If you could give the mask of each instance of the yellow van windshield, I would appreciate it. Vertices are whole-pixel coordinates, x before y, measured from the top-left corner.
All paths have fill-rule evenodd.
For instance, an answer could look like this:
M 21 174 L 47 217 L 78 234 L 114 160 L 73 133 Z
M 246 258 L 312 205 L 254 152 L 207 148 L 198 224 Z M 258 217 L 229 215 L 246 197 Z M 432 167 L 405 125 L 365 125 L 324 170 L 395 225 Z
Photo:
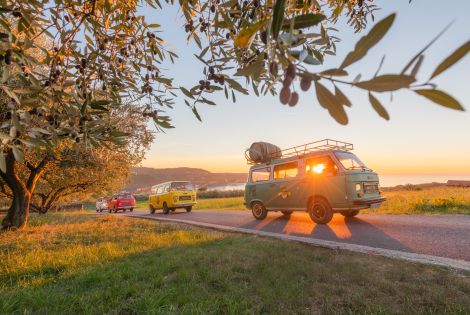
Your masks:
M 189 191 L 193 190 L 193 186 L 191 183 L 187 182 L 174 182 L 176 183 L 171 183 L 171 191 Z

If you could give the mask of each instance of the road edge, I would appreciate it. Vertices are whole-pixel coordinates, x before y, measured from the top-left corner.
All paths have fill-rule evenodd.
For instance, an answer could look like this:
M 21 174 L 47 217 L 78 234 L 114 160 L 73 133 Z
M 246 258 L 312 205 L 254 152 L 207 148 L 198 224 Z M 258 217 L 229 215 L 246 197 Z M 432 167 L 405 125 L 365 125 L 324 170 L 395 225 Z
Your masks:
M 261 236 L 302 243 L 320 247 L 338 250 L 343 250 L 398 259 L 425 264 L 443 266 L 449 268 L 470 271 L 470 262 L 454 259 L 430 255 L 411 253 L 402 251 L 386 249 L 368 246 L 330 241 L 303 237 L 286 234 L 282 234 L 271 232 L 235 227 L 223 225 L 186 220 L 182 219 L 158 217 L 151 217 L 147 215 L 131 214 L 123 214 L 127 217 L 133 217 L 167 222 L 171 222 L 185 224 L 222 231 L 240 233 Z

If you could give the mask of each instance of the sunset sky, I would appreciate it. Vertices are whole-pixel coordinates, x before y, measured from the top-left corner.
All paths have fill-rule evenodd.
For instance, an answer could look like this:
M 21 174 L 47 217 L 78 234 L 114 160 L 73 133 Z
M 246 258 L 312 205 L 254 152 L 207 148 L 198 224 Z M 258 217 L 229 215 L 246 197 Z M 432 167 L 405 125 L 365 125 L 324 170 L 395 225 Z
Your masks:
M 382 174 L 393 174 L 470 175 L 470 58 L 467 57 L 435 80 L 439 87 L 457 98 L 468 111 L 462 112 L 449 110 L 434 104 L 411 92 L 405 91 L 394 94 L 392 102 L 389 94 L 378 95 L 392 118 L 388 122 L 379 117 L 370 106 L 366 92 L 344 86 L 343 90 L 353 103 L 353 108 L 347 108 L 350 122 L 346 127 L 335 122 L 317 102 L 313 89 L 307 92 L 300 92 L 300 102 L 294 109 L 281 105 L 276 97 L 262 97 L 237 95 L 237 103 L 226 100 L 222 92 L 214 98 L 218 106 L 201 105 L 197 106 L 204 122 L 199 122 L 185 104 L 183 98 L 178 98 L 174 109 L 168 111 L 176 128 L 158 135 L 143 165 L 158 168 L 186 166 L 203 168 L 211 171 L 244 172 L 248 169 L 243 152 L 253 141 L 267 141 L 278 145 L 282 148 L 326 138 L 336 139 L 354 143 L 355 152 L 368 166 Z M 410 5 L 407 0 L 375 1 L 383 9 L 376 13 L 376 21 L 393 12 L 398 13 L 394 26 L 382 41 L 363 60 L 348 68 L 352 77 L 361 72 L 364 79 L 373 76 L 383 55 L 387 55 L 381 73 L 399 72 L 408 61 L 451 21 L 455 21 L 449 31 L 428 50 L 418 79 L 426 80 L 437 65 L 455 49 L 470 39 L 470 0 L 447 1 L 445 6 L 438 0 L 413 1 Z M 169 72 L 175 77 L 176 84 L 190 87 L 201 79 L 203 66 L 193 55 L 197 50 L 185 41 L 184 22 L 176 7 L 166 8 L 164 17 L 147 15 L 148 23 L 160 23 L 167 31 L 164 38 L 180 57 L 175 65 L 168 65 Z M 338 66 L 360 37 L 343 24 L 337 24 L 342 41 L 338 46 L 337 57 L 329 56 L 321 69 Z

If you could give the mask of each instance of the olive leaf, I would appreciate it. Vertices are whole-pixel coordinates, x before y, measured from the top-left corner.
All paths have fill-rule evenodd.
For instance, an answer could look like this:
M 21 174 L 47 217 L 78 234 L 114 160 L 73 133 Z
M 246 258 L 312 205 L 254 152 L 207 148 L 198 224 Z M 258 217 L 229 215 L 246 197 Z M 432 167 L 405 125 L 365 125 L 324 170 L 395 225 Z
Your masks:
M 13 145 L 12 150 L 15 160 L 19 162 L 19 163 L 23 163 L 24 161 L 24 155 L 22 151 L 15 146 L 14 147 Z
M 6 171 L 6 163 L 5 156 L 3 151 L 0 151 L 0 170 L 5 173 Z
M 323 70 L 320 74 L 322 75 L 329 76 L 347 76 L 348 74 L 349 73 L 342 69 L 329 69 L 324 71 Z
M 183 94 L 192 99 L 194 99 L 194 97 L 190 91 L 183 87 L 180 87 L 180 89 L 183 93 Z
M 380 116 L 386 120 L 388 120 L 390 119 L 389 115 L 386 110 L 382 105 L 378 99 L 371 93 L 369 93 L 369 100 L 371 104 L 374 109 L 379 115 Z
M 443 72 L 456 63 L 467 54 L 470 50 L 470 41 L 468 41 L 460 47 L 442 62 L 435 70 L 431 76 L 430 80 Z
M 371 91 L 380 92 L 394 91 L 402 88 L 406 88 L 410 86 L 414 81 L 415 83 L 415 78 L 411 76 L 407 75 L 400 75 L 391 74 L 387 75 L 378 76 L 370 80 L 355 83 L 354 85 L 360 88 Z
M 413 68 L 411 72 L 411 76 L 416 78 L 418 72 L 422 64 L 424 59 L 424 55 L 420 55 L 418 58 L 418 60 Z
M 344 94 L 336 85 L 335 87 L 335 95 L 338 100 L 344 105 L 350 107 L 352 106 L 352 103 L 350 101 Z
M 325 87 L 317 81 L 315 81 L 316 95 L 319 102 L 321 106 L 328 110 L 331 116 L 340 124 L 345 125 L 348 123 L 348 118 L 346 113 L 342 104 L 337 97 L 333 94 Z
M 201 116 L 199 114 L 195 106 L 193 106 L 192 109 L 193 114 L 194 114 L 199 121 L 202 122 Z
M 269 19 L 264 19 L 253 24 L 249 25 L 242 29 L 239 33 L 234 39 L 234 45 L 239 48 L 248 48 L 251 44 L 252 43 L 255 36 L 259 29 L 266 25 L 269 21 Z
M 293 28 L 295 29 L 299 29 L 311 27 L 317 25 L 321 22 L 326 19 L 326 16 L 322 14 L 318 14 L 308 13 L 310 14 L 305 14 L 296 16 L 294 22 Z M 290 29 L 290 25 L 292 21 L 291 19 L 286 19 L 282 24 L 282 30 L 287 31 L 291 30 Z
M 360 39 L 357 43 L 354 50 L 347 55 L 340 68 L 344 68 L 350 65 L 364 57 L 367 53 L 370 48 L 371 48 L 380 41 L 390 28 L 392 25 L 397 14 L 392 14 L 387 17 L 379 22 L 372 28 L 368 34 Z
M 441 105 L 445 107 L 457 110 L 463 111 L 465 110 L 459 102 L 451 96 L 444 92 L 439 90 L 433 89 L 420 89 L 418 90 L 414 90 L 416 93 L 432 101 L 437 104 Z
M 271 31 L 273 38 L 273 39 L 277 39 L 278 36 L 280 31 L 283 24 L 286 0 L 276 0 L 273 11 L 273 18 L 272 22 Z

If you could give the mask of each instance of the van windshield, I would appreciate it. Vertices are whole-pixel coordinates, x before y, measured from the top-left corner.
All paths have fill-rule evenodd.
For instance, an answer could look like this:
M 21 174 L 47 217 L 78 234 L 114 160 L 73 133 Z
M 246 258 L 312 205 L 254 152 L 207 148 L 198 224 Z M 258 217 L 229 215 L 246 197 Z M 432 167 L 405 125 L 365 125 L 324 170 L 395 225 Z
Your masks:
M 191 183 L 187 182 L 173 182 L 175 183 L 171 183 L 171 191 L 182 191 L 186 190 L 191 191 L 193 190 L 193 186 Z
M 335 155 L 345 169 L 350 170 L 354 169 L 365 170 L 370 170 L 358 157 L 351 153 L 347 152 L 335 152 Z

